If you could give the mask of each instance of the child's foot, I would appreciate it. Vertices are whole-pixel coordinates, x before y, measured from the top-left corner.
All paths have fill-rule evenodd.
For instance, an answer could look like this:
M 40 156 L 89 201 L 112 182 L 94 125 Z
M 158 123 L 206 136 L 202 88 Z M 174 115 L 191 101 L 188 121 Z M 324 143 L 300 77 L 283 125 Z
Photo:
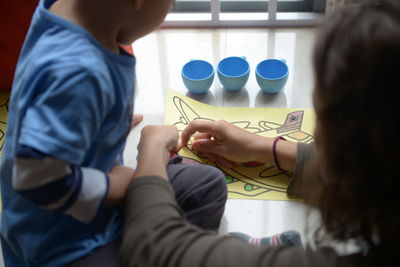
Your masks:
M 230 236 L 235 236 L 240 238 L 251 244 L 261 246 L 271 247 L 272 246 L 281 246 L 279 245 L 288 246 L 294 246 L 303 247 L 300 234 L 296 231 L 291 230 L 293 231 L 288 231 L 268 237 L 258 238 L 253 238 L 248 235 L 243 233 L 237 232 L 228 233 L 227 235 Z

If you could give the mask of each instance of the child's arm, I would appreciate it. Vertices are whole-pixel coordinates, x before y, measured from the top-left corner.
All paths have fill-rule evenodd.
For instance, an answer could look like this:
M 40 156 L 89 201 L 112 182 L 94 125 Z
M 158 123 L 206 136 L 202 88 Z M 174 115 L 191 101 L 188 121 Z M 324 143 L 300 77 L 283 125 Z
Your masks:
M 88 223 L 94 218 L 98 210 L 103 203 L 110 205 L 119 204 L 125 196 L 126 190 L 133 176 L 134 172 L 131 168 L 122 166 L 116 166 L 107 174 L 96 169 L 87 167 L 78 166 L 59 159 L 54 158 L 28 146 L 20 145 L 17 148 L 17 156 L 15 162 L 13 173 L 13 186 L 17 192 L 33 203 L 47 210 L 63 212 L 83 222 Z
M 110 90 L 107 83 L 103 82 L 101 77 L 88 69 L 71 65 L 61 67 L 57 65 L 49 66 L 37 80 L 41 81 L 29 89 L 35 91 L 36 97 L 31 99 L 20 125 L 20 130 L 15 150 L 14 171 L 12 180 L 14 189 L 22 196 L 33 204 L 45 209 L 69 215 L 82 222 L 89 223 L 105 210 L 105 204 L 114 204 L 123 198 L 125 192 L 124 188 L 129 184 L 133 171 L 128 168 L 118 167 L 107 174 L 104 169 L 108 171 L 110 162 L 114 161 L 114 154 L 119 152 L 119 147 L 108 155 L 104 155 L 108 149 L 112 150 L 111 144 L 121 144 L 129 130 L 129 115 L 128 111 L 114 121 L 107 121 L 110 112 L 114 111 L 115 101 L 114 90 Z M 110 129 L 109 134 L 118 131 L 113 139 L 109 139 L 103 143 L 98 143 L 97 136 L 104 135 L 105 124 Z M 110 146 L 103 145 L 110 141 Z
M 125 197 L 127 189 L 134 175 L 134 171 L 131 168 L 123 166 L 116 166 L 108 173 L 109 183 L 109 187 L 106 198 L 107 205 L 112 205 L 119 204 Z
M 119 204 L 124 198 L 126 193 L 127 188 L 133 177 L 134 173 L 132 169 L 128 167 L 120 166 L 116 166 L 108 173 L 109 181 L 109 188 L 106 201 L 109 205 Z M 132 119 L 131 127 L 133 128 L 143 120 L 143 114 L 135 114 Z
M 274 161 L 273 148 L 274 139 L 257 135 L 235 126 L 225 121 L 193 121 L 186 127 L 181 136 L 181 147 L 187 144 L 191 136 L 197 132 L 195 136 L 195 140 L 192 144 L 192 149 L 196 151 L 201 152 L 207 156 L 210 160 L 215 161 L 230 167 L 236 162 L 241 163 L 253 161 L 275 164 L 275 160 L 279 160 L 279 165 L 284 169 L 290 171 L 294 171 L 296 160 L 297 147 L 296 143 L 281 140 L 275 143 L 276 152 Z

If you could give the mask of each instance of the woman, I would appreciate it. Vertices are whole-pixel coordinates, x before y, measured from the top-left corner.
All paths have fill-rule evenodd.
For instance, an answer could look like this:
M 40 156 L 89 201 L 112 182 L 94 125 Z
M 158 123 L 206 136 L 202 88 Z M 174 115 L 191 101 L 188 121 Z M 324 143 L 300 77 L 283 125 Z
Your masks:
M 180 146 L 185 145 L 192 134 L 199 132 L 191 148 L 209 155 L 210 159 L 227 165 L 235 163 L 255 160 L 277 165 L 294 173 L 288 191 L 304 197 L 306 201 L 320 210 L 323 228 L 327 234 L 317 236 L 320 245 L 315 251 L 289 247 L 265 248 L 252 246 L 234 237 L 219 237 L 187 224 L 175 202 L 164 168 L 154 170 L 151 163 L 142 158 L 141 154 L 156 153 L 165 165 L 168 160 L 168 152 L 175 149 L 178 138 L 177 130 L 172 126 L 146 127 L 139 146 L 138 169 L 136 177 L 129 188 L 122 252 L 124 266 L 353 266 L 400 266 L 396 253 L 400 248 L 400 201 L 397 195 L 400 184 L 397 166 L 400 159 L 396 142 L 397 134 L 394 128 L 398 120 L 395 106 L 399 99 L 400 81 L 398 77 L 400 56 L 400 3 L 396 0 L 388 0 L 345 8 L 327 20 L 315 47 L 314 62 L 316 80 L 314 102 L 317 118 L 315 134 L 316 145 L 297 144 L 277 139 L 269 139 L 254 135 L 222 121 L 216 122 L 193 121 L 183 132 Z M 323 246 L 328 241 L 356 241 L 360 251 L 344 256 L 338 255 L 334 250 Z M 152 150 L 150 140 L 158 140 L 158 148 Z M 305 169 L 311 170 L 306 176 Z

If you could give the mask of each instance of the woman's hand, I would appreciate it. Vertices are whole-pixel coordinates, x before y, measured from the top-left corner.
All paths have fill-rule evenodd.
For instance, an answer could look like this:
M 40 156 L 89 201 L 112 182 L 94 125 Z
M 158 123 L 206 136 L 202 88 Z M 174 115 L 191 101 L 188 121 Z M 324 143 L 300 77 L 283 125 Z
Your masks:
M 240 163 L 256 161 L 274 165 L 278 159 L 280 164 L 284 170 L 293 171 L 295 167 L 297 148 L 297 144 L 295 143 L 282 140 L 276 143 L 276 147 L 275 160 L 272 150 L 274 138 L 269 138 L 254 134 L 231 124 L 225 121 L 203 121 L 197 120 L 190 123 L 181 134 L 181 141 L 178 148 L 181 148 L 187 144 L 191 136 L 194 135 L 194 140 L 192 144 L 192 149 L 202 154 L 212 161 L 216 162 L 230 168 L 235 166 L 235 163 Z
M 150 126 L 146 126 L 142 129 L 140 141 L 138 145 L 138 156 L 137 158 L 138 162 L 135 177 L 146 176 L 152 175 L 153 176 L 159 176 L 167 179 L 166 168 L 165 168 L 170 158 L 170 152 L 174 152 L 177 151 L 177 144 L 179 136 L 176 126 L 156 126 L 152 125 Z
M 240 163 L 254 161 L 271 162 L 270 153 L 273 139 L 260 136 L 249 132 L 243 129 L 233 125 L 225 121 L 203 121 L 197 120 L 191 122 L 182 133 L 181 138 L 181 147 L 187 144 L 191 136 L 194 135 L 194 141 L 192 144 L 192 149 L 203 154 L 212 161 L 217 162 L 228 167 L 233 167 L 236 163 Z

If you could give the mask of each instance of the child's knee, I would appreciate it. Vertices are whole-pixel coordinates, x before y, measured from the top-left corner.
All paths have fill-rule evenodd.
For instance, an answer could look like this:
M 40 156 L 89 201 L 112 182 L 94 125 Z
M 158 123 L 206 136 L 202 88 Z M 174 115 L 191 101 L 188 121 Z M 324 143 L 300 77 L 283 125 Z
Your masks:
M 203 165 L 203 167 L 207 169 L 206 171 L 213 180 L 220 182 L 225 182 L 225 176 L 223 172 L 219 169 L 215 167 L 207 165 Z
M 212 166 L 201 164 L 194 165 L 174 164 L 170 164 L 167 168 L 171 183 L 177 196 L 177 200 L 192 199 L 197 199 L 196 201 L 206 198 L 218 202 L 224 202 L 227 196 L 227 187 L 225 177 L 222 171 Z
M 206 182 L 213 190 L 215 192 L 220 196 L 225 196 L 226 199 L 227 191 L 227 186 L 225 176 L 223 172 L 217 168 L 212 166 L 204 165 L 203 164 L 203 168 L 206 168 L 202 171 L 208 175 L 203 175 L 205 176 L 207 180 Z

